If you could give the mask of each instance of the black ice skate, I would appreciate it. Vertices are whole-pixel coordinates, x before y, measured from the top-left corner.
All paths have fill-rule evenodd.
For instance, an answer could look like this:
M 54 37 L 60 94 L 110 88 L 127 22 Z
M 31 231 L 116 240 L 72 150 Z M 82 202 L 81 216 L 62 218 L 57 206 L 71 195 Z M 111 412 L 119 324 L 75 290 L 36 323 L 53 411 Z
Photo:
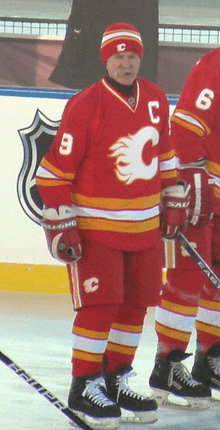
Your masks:
M 194 380 L 188 370 L 181 362 L 183 360 L 187 358 L 191 355 L 184 352 L 175 350 L 170 353 L 167 357 L 159 356 L 161 355 L 156 356 L 155 366 L 149 380 L 149 384 L 152 389 L 151 397 L 155 398 L 159 406 L 170 407 L 180 409 L 202 410 L 210 408 L 211 391 L 208 387 Z M 173 402 L 168 397 L 170 394 L 174 394 Z
M 107 396 L 104 378 L 98 375 L 94 376 L 87 375 L 82 377 L 73 378 L 69 394 L 68 403 L 69 408 L 73 410 L 77 415 L 94 429 L 114 429 L 119 427 L 119 418 L 121 414 L 120 408 L 113 402 Z M 74 425 L 72 422 L 70 424 Z
M 196 381 L 200 382 L 209 387 L 220 392 L 220 344 L 217 344 L 210 347 L 206 354 L 202 354 L 200 350 L 200 346 L 201 345 L 197 344 L 197 349 L 196 351 L 194 364 L 192 369 L 192 373 L 193 377 Z M 214 391 L 212 399 L 214 401 L 220 401 L 220 398 L 216 399 L 216 394 Z
M 131 390 L 128 384 L 128 378 L 136 375 L 131 366 L 126 365 L 122 365 L 113 373 L 105 373 L 105 378 L 108 396 L 112 401 L 116 402 L 118 406 L 125 410 L 130 412 L 130 416 L 124 410 L 124 414 L 122 414 L 121 421 L 129 422 L 152 423 L 157 421 L 157 416 L 155 411 L 157 410 L 157 404 L 155 400 L 147 397 L 143 395 L 138 394 Z

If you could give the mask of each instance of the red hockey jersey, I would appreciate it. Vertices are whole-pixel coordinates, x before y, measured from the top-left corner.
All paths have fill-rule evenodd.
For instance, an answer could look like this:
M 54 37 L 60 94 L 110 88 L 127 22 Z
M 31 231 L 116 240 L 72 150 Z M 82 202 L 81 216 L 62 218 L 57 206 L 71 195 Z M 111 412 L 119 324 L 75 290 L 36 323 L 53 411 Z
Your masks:
M 109 246 L 124 250 L 136 250 L 151 247 L 159 237 L 160 189 L 176 183 L 176 158 L 168 138 L 168 103 L 164 94 L 158 86 L 141 78 L 137 79 L 135 97 L 128 97 L 117 91 L 104 79 L 82 91 L 68 101 L 64 111 L 59 129 L 49 151 L 41 162 L 36 175 L 36 185 L 46 207 L 57 207 L 61 205 L 74 205 L 76 209 L 78 224 L 82 234 L 94 239 Z
M 220 215 L 220 47 L 205 54 L 199 62 L 194 66 L 187 79 L 182 91 L 174 113 L 171 118 L 171 140 L 176 147 L 177 153 L 182 164 L 188 163 L 196 160 L 202 157 L 206 157 L 207 163 L 207 168 L 212 176 L 214 177 L 215 183 L 214 189 L 216 200 L 215 212 Z

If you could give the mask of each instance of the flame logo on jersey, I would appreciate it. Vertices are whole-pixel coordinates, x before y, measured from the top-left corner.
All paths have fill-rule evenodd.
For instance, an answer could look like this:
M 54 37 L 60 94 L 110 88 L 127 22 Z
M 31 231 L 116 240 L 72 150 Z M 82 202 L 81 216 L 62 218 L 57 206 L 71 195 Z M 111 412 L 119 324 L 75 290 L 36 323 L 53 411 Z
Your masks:
M 147 126 L 138 131 L 136 134 L 121 138 L 109 148 L 112 152 L 110 157 L 116 157 L 115 167 L 116 175 L 118 179 L 128 185 L 138 179 L 150 180 L 154 177 L 158 169 L 158 156 L 151 157 L 151 148 L 159 143 L 159 134 L 155 127 Z

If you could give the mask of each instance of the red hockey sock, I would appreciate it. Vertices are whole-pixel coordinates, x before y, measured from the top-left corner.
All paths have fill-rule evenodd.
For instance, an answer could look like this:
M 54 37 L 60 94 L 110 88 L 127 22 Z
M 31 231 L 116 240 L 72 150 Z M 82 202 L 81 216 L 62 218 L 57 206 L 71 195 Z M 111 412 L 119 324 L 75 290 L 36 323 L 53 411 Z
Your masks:
M 193 328 L 198 307 L 201 289 L 203 284 L 200 279 L 196 279 L 199 272 L 198 270 L 184 270 L 172 269 L 168 271 L 167 282 L 164 286 L 160 306 L 157 307 L 156 312 L 156 322 L 155 327 L 158 339 L 158 353 L 163 356 L 167 356 L 172 350 L 178 350 L 185 351 L 188 345 Z
M 73 343 L 72 366 L 72 375 L 76 377 L 84 375 L 93 375 L 98 374 L 101 370 L 103 357 L 111 325 L 117 311 L 118 305 L 110 304 L 112 305 L 104 305 L 85 307 L 78 310 L 72 329 Z
M 107 361 L 107 364 L 104 371 L 110 372 L 114 372 L 120 365 L 124 364 L 131 365 L 139 342 L 142 330 L 145 314 L 146 316 L 146 309 L 137 307 L 127 304 L 122 304 L 120 306 L 111 328 L 105 353 L 105 357 Z
M 211 282 L 208 282 L 202 293 L 195 325 L 196 326 L 197 338 L 200 346 L 200 350 L 204 355 L 212 345 L 220 344 L 220 331 L 219 327 L 220 315 L 220 294 L 217 289 L 213 286 Z M 219 278 L 220 276 L 220 266 L 212 266 L 212 269 Z

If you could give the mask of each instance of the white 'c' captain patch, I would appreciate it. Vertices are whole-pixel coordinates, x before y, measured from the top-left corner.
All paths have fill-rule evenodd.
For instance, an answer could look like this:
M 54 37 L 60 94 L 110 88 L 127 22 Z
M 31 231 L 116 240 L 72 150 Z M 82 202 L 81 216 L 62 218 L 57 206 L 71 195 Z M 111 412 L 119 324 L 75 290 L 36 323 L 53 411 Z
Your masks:
M 150 158 L 151 148 L 159 143 L 159 134 L 155 127 L 147 126 L 138 131 L 136 134 L 121 138 L 109 148 L 112 152 L 110 156 L 116 158 L 115 167 L 116 165 L 116 175 L 119 180 L 126 183 L 128 185 L 138 179 L 150 180 L 156 175 L 158 168 L 158 156 Z

